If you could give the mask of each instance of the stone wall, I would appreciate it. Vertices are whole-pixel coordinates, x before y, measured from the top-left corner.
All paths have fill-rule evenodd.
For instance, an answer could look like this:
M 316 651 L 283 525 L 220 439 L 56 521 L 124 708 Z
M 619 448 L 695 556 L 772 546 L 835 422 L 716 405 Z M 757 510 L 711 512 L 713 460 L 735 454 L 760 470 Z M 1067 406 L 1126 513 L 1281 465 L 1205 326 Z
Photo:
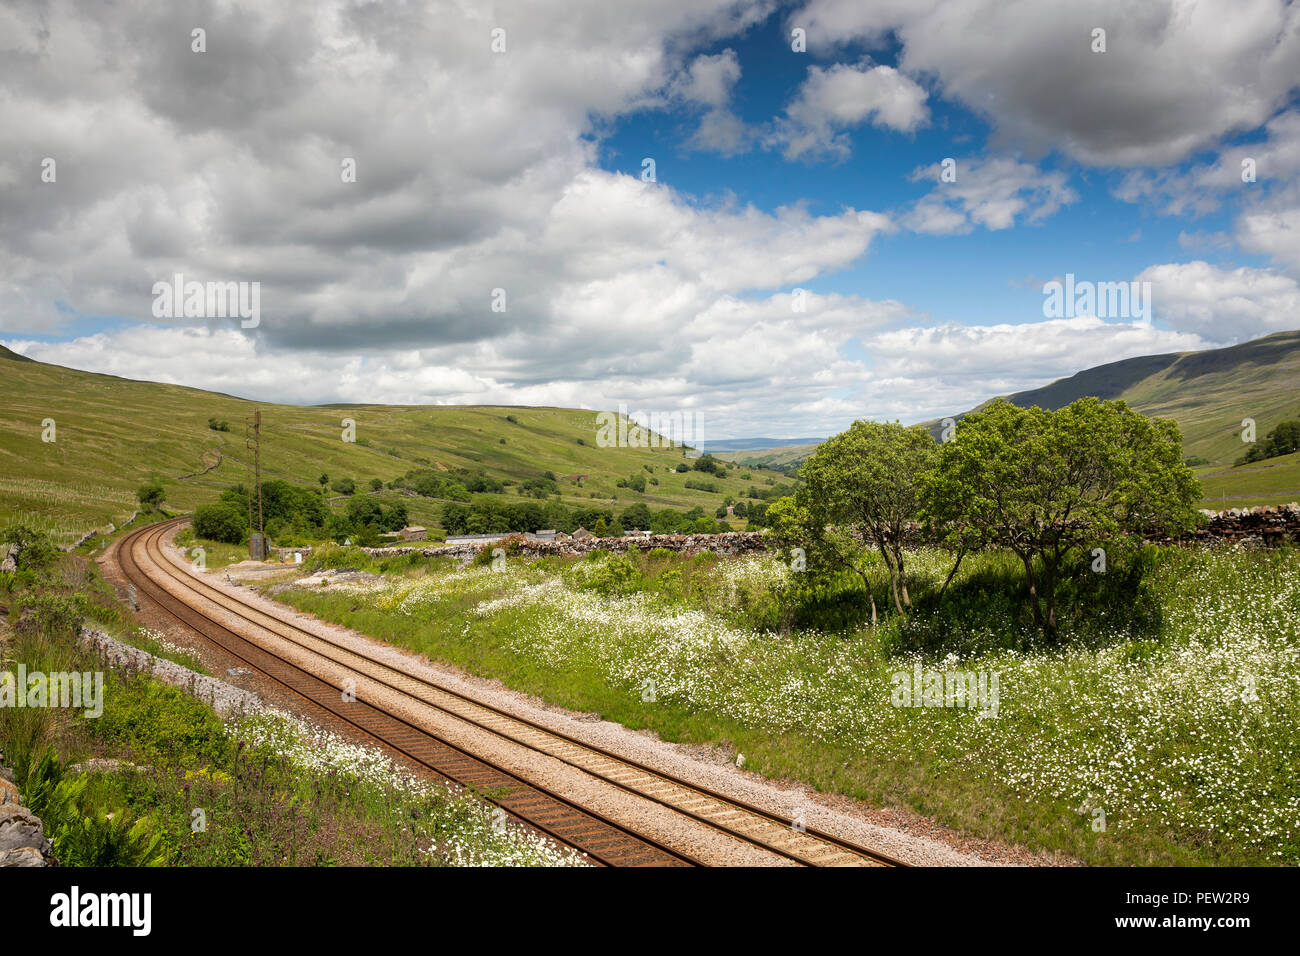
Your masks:
M 769 546 L 762 532 L 725 532 L 717 534 L 670 534 L 540 541 L 527 539 L 520 535 L 512 536 L 493 543 L 487 547 L 513 549 L 517 544 L 519 552 L 536 557 L 548 555 L 582 555 L 595 550 L 623 552 L 631 548 L 643 550 L 662 548 L 692 556 L 705 550 L 724 555 L 737 555 L 765 550 Z M 485 545 L 473 543 L 421 547 L 363 548 L 368 555 L 380 557 L 415 552 L 427 557 L 446 556 L 462 559 L 472 559 Z
M 530 556 L 559 555 L 581 555 L 599 549 L 624 553 L 630 546 L 644 550 L 660 548 L 691 555 L 707 550 L 721 555 L 735 555 L 763 551 L 771 546 L 761 530 L 713 534 L 675 534 L 538 541 L 515 535 L 493 543 L 492 548 L 517 546 L 519 551 Z M 1176 539 L 1160 538 L 1156 542 L 1188 545 L 1223 542 L 1257 542 L 1272 546 L 1287 541 L 1300 542 L 1300 502 L 1292 504 L 1201 512 L 1207 519 L 1206 525 Z M 426 557 L 448 556 L 464 560 L 471 559 L 485 546 L 477 542 L 453 545 L 407 546 L 362 549 L 368 555 L 380 557 L 416 552 Z M 909 529 L 909 545 L 923 544 L 918 528 Z
M 1208 524 L 1179 539 L 1177 543 L 1183 544 L 1254 541 L 1267 545 L 1277 545 L 1285 541 L 1300 542 L 1300 503 L 1293 502 L 1279 506 L 1260 506 L 1242 509 L 1235 508 L 1217 512 L 1207 510 L 1201 512 L 1208 520 Z
M 3 764 L 0 753 L 0 868 L 45 867 L 51 865 L 52 842 L 44 835 L 42 821 L 24 807 L 11 770 Z

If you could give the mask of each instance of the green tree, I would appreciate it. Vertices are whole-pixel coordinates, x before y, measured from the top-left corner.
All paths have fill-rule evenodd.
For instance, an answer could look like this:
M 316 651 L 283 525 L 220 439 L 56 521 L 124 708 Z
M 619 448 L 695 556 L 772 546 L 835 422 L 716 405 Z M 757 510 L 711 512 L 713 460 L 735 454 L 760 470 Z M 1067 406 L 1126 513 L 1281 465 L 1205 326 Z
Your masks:
M 1035 623 L 1049 638 L 1057 634 L 1056 588 L 1064 559 L 1074 548 L 1096 549 L 1120 533 L 1175 533 L 1194 525 L 1201 488 L 1184 461 L 1178 427 L 1172 420 L 1149 419 L 1120 402 L 1082 398 L 1057 411 L 1018 407 L 1001 399 L 963 419 L 953 439 L 940 446 L 938 465 L 927 475 L 924 493 L 926 517 L 961 554 L 971 547 L 992 546 L 1008 548 L 1020 558 L 1025 571 Z
M 195 535 L 200 538 L 234 544 L 242 543 L 248 530 L 246 511 L 232 501 L 220 501 L 216 503 L 197 507 L 194 513 L 192 523 Z
M 849 540 L 832 541 L 830 551 L 866 579 L 865 569 L 854 555 L 853 542 L 876 547 L 888 572 L 893 603 L 900 614 L 911 603 L 906 580 L 904 545 L 908 529 L 920 517 L 922 476 L 933 464 L 938 448 L 926 429 L 898 424 L 857 421 L 846 431 L 824 442 L 804 464 L 801 472 L 804 482 L 794 496 L 810 522 L 805 532 L 811 539 L 826 535 L 827 525 Z
M 651 518 L 649 507 L 644 503 L 638 503 L 630 506 L 623 511 L 620 519 L 623 526 L 630 529 L 646 529 L 650 528 Z
M 140 486 L 137 491 L 137 497 L 144 511 L 155 511 L 161 504 L 165 494 L 165 490 L 161 482 L 157 477 L 153 477 L 146 483 Z
M 372 478 L 369 484 L 372 491 L 380 491 L 383 487 L 383 480 L 378 478 Z

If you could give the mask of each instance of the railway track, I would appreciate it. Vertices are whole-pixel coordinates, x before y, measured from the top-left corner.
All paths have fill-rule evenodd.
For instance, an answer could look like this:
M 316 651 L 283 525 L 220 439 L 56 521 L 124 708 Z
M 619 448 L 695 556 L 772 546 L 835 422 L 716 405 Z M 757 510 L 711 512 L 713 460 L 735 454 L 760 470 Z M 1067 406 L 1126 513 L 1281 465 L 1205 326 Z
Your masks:
M 818 866 L 902 866 L 902 862 L 831 835 L 794 825 L 792 820 L 582 741 L 462 693 L 395 664 L 305 630 L 286 617 L 258 608 L 213 586 L 167 554 L 161 541 L 183 518 L 141 529 L 121 539 L 112 551 L 126 579 L 165 614 L 190 627 L 305 701 L 450 781 L 476 790 L 511 816 L 583 852 L 595 863 L 614 866 L 711 865 L 710 855 L 585 797 L 584 788 L 558 787 L 530 771 L 540 761 L 557 761 L 592 789 L 611 788 L 644 803 L 653 818 L 684 817 L 715 835 L 721 834 L 781 863 Z

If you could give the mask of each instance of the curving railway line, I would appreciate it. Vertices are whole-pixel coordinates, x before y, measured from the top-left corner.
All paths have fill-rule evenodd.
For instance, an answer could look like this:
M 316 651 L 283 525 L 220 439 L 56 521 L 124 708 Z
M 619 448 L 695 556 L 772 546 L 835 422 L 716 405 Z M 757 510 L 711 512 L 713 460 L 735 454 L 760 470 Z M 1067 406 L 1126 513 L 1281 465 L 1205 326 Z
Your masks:
M 792 826 L 789 819 L 582 741 L 465 694 L 398 665 L 301 628 L 287 617 L 259 608 L 213 586 L 163 548 L 163 538 L 187 518 L 148 526 L 121 538 L 108 553 L 128 582 L 163 614 L 192 629 L 300 699 L 308 709 L 324 713 L 451 782 L 476 791 L 512 817 L 586 854 L 593 863 L 611 866 L 686 866 L 739 862 L 818 866 L 903 866 L 900 861 L 826 833 Z

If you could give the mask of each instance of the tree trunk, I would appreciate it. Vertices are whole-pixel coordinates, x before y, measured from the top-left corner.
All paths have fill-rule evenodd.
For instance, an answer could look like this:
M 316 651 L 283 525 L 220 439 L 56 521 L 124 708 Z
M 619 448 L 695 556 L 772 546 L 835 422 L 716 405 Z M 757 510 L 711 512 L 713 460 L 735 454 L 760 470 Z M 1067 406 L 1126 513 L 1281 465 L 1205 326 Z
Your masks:
M 1047 610 L 1046 619 L 1046 632 L 1055 640 L 1058 630 L 1057 625 L 1055 601 L 1055 586 L 1056 568 L 1055 563 L 1048 565 L 1045 559 L 1045 578 L 1044 582 L 1045 600 Z
M 862 580 L 865 588 L 868 594 L 871 607 L 871 621 L 873 628 L 877 625 L 877 610 L 871 583 L 866 573 L 859 569 L 855 569 Z
M 1047 630 L 1042 607 L 1039 600 L 1039 594 L 1037 584 L 1032 565 L 1032 559 L 1021 555 L 1029 585 L 1030 599 L 1035 624 L 1042 632 Z
M 900 615 L 904 613 L 899 594 L 899 589 L 898 574 L 891 553 L 888 551 L 883 542 L 878 542 L 879 550 L 884 560 L 890 575 L 890 582 L 893 599 L 897 609 Z
M 912 605 L 906 584 L 904 560 L 901 548 L 895 553 L 895 559 L 897 564 L 899 581 L 902 593 L 903 603 L 910 609 Z
M 942 601 L 945 593 L 950 583 L 954 577 L 963 559 L 967 549 L 964 545 L 959 551 L 955 562 L 944 582 L 939 593 L 936 603 L 936 608 Z

